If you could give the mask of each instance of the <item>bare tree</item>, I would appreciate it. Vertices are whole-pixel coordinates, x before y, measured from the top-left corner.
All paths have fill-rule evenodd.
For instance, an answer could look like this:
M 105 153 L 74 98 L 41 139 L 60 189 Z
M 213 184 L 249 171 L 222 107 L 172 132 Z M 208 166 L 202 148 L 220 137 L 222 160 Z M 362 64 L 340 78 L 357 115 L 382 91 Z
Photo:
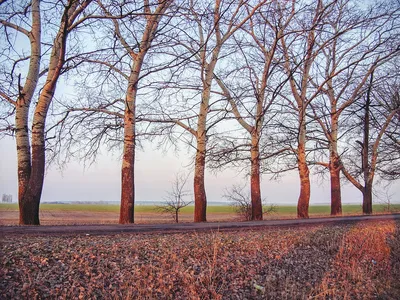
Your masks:
M 185 95 L 186 100 L 185 107 L 176 109 L 172 112 L 163 106 L 159 109 L 151 108 L 151 112 L 147 116 L 147 120 L 155 122 L 161 122 L 173 124 L 179 126 L 191 136 L 188 141 L 196 151 L 194 162 L 194 195 L 195 201 L 194 222 L 206 222 L 207 200 L 205 186 L 205 174 L 207 147 L 213 127 L 222 120 L 217 113 L 220 109 L 218 99 L 212 99 L 214 77 L 221 54 L 225 54 L 226 48 L 224 48 L 227 42 L 238 29 L 247 22 L 257 9 L 267 1 L 252 2 L 247 4 L 242 1 L 232 1 L 216 0 L 203 3 L 192 1 L 181 8 L 185 24 L 177 29 L 177 43 L 182 51 L 175 54 L 181 56 L 186 62 L 185 68 L 174 71 L 173 75 L 181 79 L 187 76 L 191 77 L 189 81 L 193 81 L 193 70 L 197 73 L 195 81 L 186 85 L 176 79 L 163 84 L 163 88 L 172 88 L 174 96 L 183 91 L 191 93 Z M 195 105 L 191 100 L 198 99 Z
M 120 33 L 118 21 L 114 19 L 113 21 L 115 29 L 115 33 L 120 43 L 126 50 L 132 60 L 132 66 L 128 81 L 128 87 L 126 92 L 124 118 L 124 145 L 122 167 L 121 173 L 122 177 L 121 184 L 121 200 L 120 217 L 119 222 L 122 224 L 134 222 L 134 175 L 135 153 L 135 142 L 136 102 L 137 88 L 141 70 L 145 56 L 150 47 L 158 29 L 158 25 L 163 15 L 171 3 L 171 1 L 161 1 L 152 12 L 149 1 L 144 0 L 144 12 L 147 22 L 137 51 L 133 51 L 129 44 L 125 40 Z
M 194 202 L 190 200 L 185 200 L 192 194 L 186 189 L 186 185 L 188 178 L 188 174 L 177 173 L 171 187 L 171 191 L 168 191 L 165 199 L 165 204 L 157 207 L 156 209 L 161 212 L 171 214 L 175 222 L 178 223 L 179 221 L 179 213 L 181 209 Z
M 59 147 L 63 146 L 68 149 L 67 156 L 71 153 L 83 151 L 85 159 L 95 160 L 97 153 L 105 142 L 110 148 L 123 146 L 121 173 L 121 202 L 119 224 L 134 223 L 135 183 L 135 155 L 138 142 L 137 116 L 138 98 L 145 97 L 146 91 L 140 94 L 140 89 L 146 87 L 145 77 L 164 69 L 167 61 L 162 55 L 156 56 L 165 42 L 161 39 L 154 46 L 154 41 L 160 37 L 172 17 L 165 14 L 174 1 L 145 1 L 136 3 L 117 3 L 105 1 L 97 1 L 102 13 L 91 27 L 99 29 L 93 31 L 90 36 L 94 40 L 101 40 L 92 51 L 83 54 L 76 58 L 85 68 L 77 74 L 83 81 L 77 85 L 86 102 L 79 99 L 66 105 L 66 112 L 59 127 L 59 136 L 65 136 L 65 140 L 60 140 Z M 152 61 L 159 59 L 159 64 Z
M 369 76 L 376 68 L 398 52 L 396 49 L 391 49 L 386 46 L 394 41 L 393 33 L 397 30 L 392 24 L 395 12 L 381 8 L 381 4 L 376 4 L 376 6 L 365 11 L 356 6 L 352 1 L 346 0 L 342 1 L 335 1 L 329 8 L 324 19 L 324 33 L 318 36 L 317 43 L 325 45 L 319 56 L 315 62 L 321 72 L 313 74 L 311 83 L 318 88 L 322 86 L 322 94 L 310 106 L 312 110 L 310 119 L 316 119 L 323 133 L 323 136 L 316 136 L 315 141 L 322 148 L 327 145 L 329 152 L 329 163 L 317 162 L 329 169 L 331 185 L 331 215 L 342 214 L 341 201 L 341 190 L 340 173 L 342 168 L 339 149 L 340 135 L 346 129 L 341 129 L 339 120 L 341 116 L 353 103 L 359 99 L 359 93 L 364 87 Z
M 299 7 L 293 0 L 293 8 L 301 11 L 288 28 L 287 30 L 291 30 L 294 34 L 289 34 L 280 40 L 285 57 L 284 66 L 286 73 L 289 78 L 290 89 L 292 93 L 292 97 L 287 97 L 288 107 L 297 117 L 296 136 L 296 140 L 297 146 L 293 147 L 297 162 L 297 166 L 300 180 L 300 193 L 297 208 L 297 214 L 299 218 L 309 218 L 308 212 L 310 196 L 310 174 L 307 159 L 307 151 L 306 147 L 307 137 L 307 109 L 312 101 L 320 92 L 320 88 L 312 89 L 310 84 L 313 64 L 319 52 L 322 51 L 323 45 L 316 44 L 316 38 L 321 32 L 321 23 L 325 16 L 327 9 L 332 3 L 324 5 L 321 0 L 317 0 L 303 7 Z
M 398 166 L 400 158 L 397 151 L 391 147 L 387 147 L 390 143 L 391 131 L 399 126 L 400 101 L 399 92 L 399 84 L 390 80 L 386 75 L 380 78 L 374 83 L 374 72 L 370 76 L 368 87 L 361 98 L 365 100 L 359 102 L 360 108 L 351 112 L 353 121 L 355 121 L 357 126 L 353 128 L 353 141 L 355 133 L 362 136 L 362 141 L 358 140 L 354 143 L 348 143 L 354 148 L 344 159 L 342 170 L 347 179 L 363 194 L 363 214 L 372 214 L 372 207 L 373 185 L 376 173 L 381 173 L 384 177 L 387 173 L 386 170 L 391 170 L 392 166 Z M 361 158 L 358 163 L 354 158 Z
M 212 159 L 217 167 L 241 160 L 250 161 L 251 216 L 251 220 L 261 220 L 263 216 L 262 202 L 260 184 L 260 169 L 262 161 L 290 149 L 279 145 L 279 149 L 266 151 L 261 151 L 269 147 L 261 144 L 263 134 L 267 136 L 265 140 L 270 140 L 274 139 L 266 133 L 271 121 L 276 113 L 273 109 L 279 97 L 280 92 L 287 81 L 278 63 L 282 58 L 279 52 L 280 39 L 282 39 L 284 30 L 292 19 L 294 12 L 289 6 L 275 2 L 271 2 L 260 7 L 250 18 L 249 22 L 241 26 L 242 30 L 235 38 L 238 55 L 234 56 L 231 60 L 232 69 L 228 67 L 225 76 L 221 74 L 216 75 L 216 81 L 230 105 L 230 112 L 250 138 L 242 144 L 238 144 L 237 132 L 230 143 L 221 144 L 219 151 L 214 151 Z M 248 148 L 249 155 L 239 155 L 243 153 Z
M 39 206 L 44 181 L 45 161 L 45 126 L 48 110 L 53 98 L 58 80 L 64 70 L 67 48 L 67 39 L 69 34 L 86 19 L 86 15 L 79 19 L 81 15 L 92 1 L 75 1 L 71 0 L 55 6 L 52 13 L 56 15 L 56 9 L 61 9 L 61 17 L 56 34 L 51 46 L 48 64 L 43 72 L 39 71 L 42 54 L 42 23 L 41 8 L 39 0 L 18 7 L 21 11 L 14 12 L 14 3 L 1 3 L 5 9 L 4 18 L 0 22 L 5 28 L 7 37 L 9 29 L 15 30 L 20 35 L 26 36 L 29 40 L 31 49 L 28 57 L 23 56 L 16 58 L 8 74 L 11 81 L 7 82 L 10 89 L 1 91 L 1 98 L 15 107 L 15 128 L 18 162 L 18 178 L 19 190 L 18 195 L 20 211 L 20 224 L 27 225 L 39 225 Z M 39 94 L 32 120 L 32 130 L 30 133 L 28 123 L 29 111 L 37 84 L 41 75 L 47 75 Z M 23 86 L 21 75 L 16 75 L 18 63 L 28 59 L 29 63 L 28 71 Z M 14 45 L 16 39 L 8 39 L 8 50 L 21 45 Z M 31 18 L 26 17 L 25 11 L 31 11 Z M 22 24 L 30 24 L 30 28 L 26 29 Z

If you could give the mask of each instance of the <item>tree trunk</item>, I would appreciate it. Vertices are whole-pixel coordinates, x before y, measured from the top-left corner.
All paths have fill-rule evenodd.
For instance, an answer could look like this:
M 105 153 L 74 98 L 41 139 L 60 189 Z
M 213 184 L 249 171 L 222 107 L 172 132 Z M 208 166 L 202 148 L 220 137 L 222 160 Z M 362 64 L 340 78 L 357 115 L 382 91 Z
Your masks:
M 24 196 L 26 202 L 32 205 L 31 211 L 35 214 L 29 219 L 34 221 L 33 225 L 39 225 L 39 206 L 44 182 L 45 164 L 45 122 L 49 106 L 54 94 L 55 86 L 53 88 L 52 84 L 45 84 L 45 85 L 39 98 L 38 104 L 35 111 L 32 128 L 32 166 L 29 184 Z
M 253 133 L 252 136 L 251 159 L 251 205 L 252 203 L 251 218 L 253 220 L 262 220 L 263 218 L 262 205 L 260 185 L 260 165 L 258 140 L 258 136 Z
M 19 225 L 25 225 L 34 224 L 30 217 L 33 213 L 33 209 L 31 203 L 27 203 L 24 197 L 29 184 L 29 180 L 31 173 L 31 155 L 29 138 L 28 127 L 27 122 L 28 124 L 29 105 L 20 104 L 20 101 L 17 101 L 15 124 L 16 124 L 16 141 L 17 149 L 18 171 L 18 191 L 19 213 Z
M 329 166 L 331 185 L 331 215 L 341 215 L 342 213 L 341 193 L 340 166 L 340 162 L 338 158 L 334 155 L 333 156 L 331 155 Z
M 132 128 L 132 124 L 126 123 L 124 127 L 125 136 L 124 139 L 124 151 L 121 172 L 121 200 L 120 211 L 119 224 L 125 224 L 134 223 L 134 199 L 135 195 L 134 176 L 135 150 L 135 140 L 134 133 Z
M 24 204 L 21 214 L 24 221 L 23 224 L 26 225 L 40 225 L 39 214 L 39 209 L 44 180 L 45 164 L 45 152 L 44 131 L 44 127 L 42 133 L 40 129 L 40 131 L 32 134 L 32 169 L 28 185 L 22 200 Z
M 369 183 L 365 185 L 363 193 L 363 214 L 372 214 L 372 184 Z
M 15 118 L 17 157 L 18 165 L 18 192 L 19 214 L 19 225 L 28 225 L 39 224 L 38 215 L 38 205 L 29 201 L 25 196 L 28 187 L 32 169 L 31 162 L 31 152 L 28 126 L 29 110 L 32 98 L 38 82 L 41 56 L 41 27 L 40 4 L 38 0 L 32 0 L 32 29 L 28 36 L 30 41 L 31 50 L 28 73 L 25 84 L 16 102 L 16 114 Z
M 197 151 L 195 161 L 194 187 L 195 208 L 194 211 L 194 222 L 206 222 L 206 214 L 207 202 L 205 188 L 205 146 L 206 148 L 205 138 L 198 138 L 200 139 L 197 144 Z
M 125 112 L 124 117 L 124 148 L 121 172 L 121 200 L 119 224 L 125 224 L 134 223 L 134 210 L 135 190 L 134 177 L 135 155 L 135 105 L 137 89 L 137 79 L 139 75 L 139 69 L 135 72 L 132 72 L 129 86 L 127 91 Z
M 209 107 L 208 108 L 211 92 L 211 85 L 213 78 L 213 71 L 216 64 L 219 51 L 219 47 L 216 47 L 213 52 L 213 58 L 212 60 L 203 71 L 206 79 L 203 82 L 203 88 L 197 124 L 196 138 L 197 144 L 197 150 L 195 160 L 194 183 L 194 196 L 195 200 L 194 217 L 194 222 L 207 222 L 206 217 L 207 201 L 205 187 L 205 164 L 207 145 L 207 129 L 206 127 L 208 111 Z
M 159 22 L 165 11 L 171 3 L 171 1 L 161 1 L 154 12 L 152 14 L 148 5 L 144 5 L 144 12 L 146 15 L 146 25 L 143 33 L 138 52 L 136 53 L 131 49 L 126 49 L 125 40 L 120 41 L 127 51 L 133 60 L 126 93 L 124 117 L 124 144 L 123 157 L 121 171 L 121 199 L 119 223 L 122 224 L 134 223 L 134 213 L 135 191 L 134 175 L 135 157 L 135 148 L 136 134 L 135 130 L 136 120 L 136 102 L 138 83 L 142 66 L 147 53 L 155 36 Z M 119 33 L 118 22 L 114 20 L 115 31 Z
M 46 81 L 40 94 L 35 111 L 32 123 L 32 151 L 31 170 L 28 184 L 20 201 L 21 205 L 20 220 L 20 224 L 31 225 L 39 225 L 39 206 L 44 182 L 45 164 L 45 127 L 46 119 L 49 107 L 54 95 L 59 77 L 65 61 L 66 47 L 66 43 L 69 31 L 67 29 L 73 22 L 77 15 L 70 19 L 78 5 L 78 2 L 69 2 L 65 9 L 57 35 L 54 40 L 50 58 L 49 66 Z M 36 32 L 34 39 L 37 40 L 40 34 Z
M 299 145 L 298 150 L 298 166 L 300 181 L 300 192 L 297 209 L 297 214 L 298 218 L 309 218 L 308 209 L 309 211 L 310 188 L 309 169 L 306 160 L 304 145 Z
M 329 166 L 331 186 L 331 215 L 342 215 L 341 192 L 341 182 L 340 178 L 341 166 L 341 162 L 338 153 L 338 134 L 339 114 L 337 110 L 337 103 L 332 86 L 332 82 L 330 81 L 327 83 L 330 87 L 329 91 L 331 106 L 331 130 L 328 136 L 330 137 L 329 148 Z
M 297 212 L 298 218 L 309 218 L 308 210 L 309 210 L 310 191 L 310 187 L 309 170 L 306 159 L 305 145 L 306 143 L 306 128 L 304 108 L 299 106 L 300 115 L 299 126 L 299 133 L 297 153 L 298 157 L 298 167 L 300 182 L 300 193 L 298 201 Z
M 371 99 L 370 95 L 371 91 L 373 78 L 373 74 L 371 74 L 370 81 L 370 85 L 367 92 L 367 97 L 365 105 L 364 119 L 363 126 L 363 137 L 362 160 L 362 169 L 364 177 L 363 203 L 363 214 L 372 214 L 372 180 L 369 178 L 374 176 L 374 171 L 373 173 L 374 166 L 369 164 L 369 148 L 370 112 Z

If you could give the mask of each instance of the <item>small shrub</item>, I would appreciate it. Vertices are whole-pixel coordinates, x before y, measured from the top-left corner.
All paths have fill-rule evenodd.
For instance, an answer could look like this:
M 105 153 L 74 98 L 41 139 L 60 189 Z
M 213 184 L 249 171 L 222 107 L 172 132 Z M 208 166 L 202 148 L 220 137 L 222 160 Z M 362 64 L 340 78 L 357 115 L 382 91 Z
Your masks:
M 249 192 L 245 193 L 246 186 L 233 185 L 230 189 L 226 191 L 223 197 L 229 201 L 234 209 L 235 213 L 237 214 L 245 220 L 250 222 L 252 215 L 252 210 L 251 197 Z M 276 212 L 277 208 L 276 205 L 272 204 L 268 205 L 265 199 L 262 200 L 263 214 L 267 215 L 271 213 Z

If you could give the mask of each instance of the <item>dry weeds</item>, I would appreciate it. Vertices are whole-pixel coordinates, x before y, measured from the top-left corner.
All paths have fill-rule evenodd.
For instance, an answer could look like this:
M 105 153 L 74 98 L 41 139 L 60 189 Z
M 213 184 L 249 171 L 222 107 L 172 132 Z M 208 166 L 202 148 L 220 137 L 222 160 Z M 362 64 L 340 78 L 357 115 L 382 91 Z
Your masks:
M 381 222 L 307 227 L 292 229 L 266 229 L 254 231 L 220 232 L 155 235 L 141 235 L 121 234 L 113 236 L 8 236 L 1 239 L 0 299 L 39 299 L 43 298 L 66 299 L 277 299 L 398 299 L 400 295 L 400 224 L 392 221 Z

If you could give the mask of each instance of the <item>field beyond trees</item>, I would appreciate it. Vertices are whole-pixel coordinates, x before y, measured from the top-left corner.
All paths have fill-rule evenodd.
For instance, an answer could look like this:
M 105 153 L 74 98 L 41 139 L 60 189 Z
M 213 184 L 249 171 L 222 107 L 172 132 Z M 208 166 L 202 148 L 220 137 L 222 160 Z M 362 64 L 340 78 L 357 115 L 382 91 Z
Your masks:
M 226 232 L 184 233 L 144 235 L 124 234 L 101 236 L 79 235 L 42 236 L 38 235 L 21 236 L 5 235 L 0 243 L 0 298 L 9 299 L 65 298 L 84 299 L 95 299 L 99 297 L 106 299 L 323 299 L 400 299 L 400 222 L 390 221 L 367 222 L 339 225 L 321 225 L 309 227 L 268 229 Z
M 111 224 L 118 223 L 120 205 L 90 204 L 41 204 L 40 209 L 40 217 L 42 225 L 61 225 L 84 224 Z M 171 214 L 162 213 L 157 211 L 157 207 L 149 205 L 137 205 L 135 208 L 135 223 L 139 224 L 158 223 L 170 223 L 174 222 Z M 226 206 L 207 206 L 207 217 L 209 222 L 239 221 L 243 221 L 242 217 L 235 213 L 234 207 L 228 205 Z M 18 206 L 16 203 L 10 204 L 2 204 L 0 206 L 0 225 L 18 225 Z M 276 206 L 274 212 L 264 216 L 264 219 L 289 219 L 297 217 L 296 206 Z M 310 217 L 330 217 L 330 207 L 327 205 L 310 206 Z M 383 204 L 376 204 L 373 208 L 376 214 L 400 211 L 400 204 L 391 204 L 389 208 Z M 193 222 L 193 206 L 188 206 L 181 209 L 179 216 L 180 222 Z M 362 209 L 361 205 L 343 205 L 343 215 L 362 215 Z

